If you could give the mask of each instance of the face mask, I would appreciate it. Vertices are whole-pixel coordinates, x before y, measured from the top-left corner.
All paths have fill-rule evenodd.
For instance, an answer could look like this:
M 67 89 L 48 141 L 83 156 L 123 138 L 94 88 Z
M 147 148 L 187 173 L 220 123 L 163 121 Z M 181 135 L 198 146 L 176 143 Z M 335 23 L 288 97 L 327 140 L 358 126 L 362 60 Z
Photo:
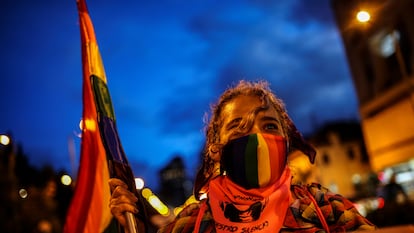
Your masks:
M 279 179 L 285 168 L 287 156 L 287 142 L 284 136 L 268 134 L 252 134 L 229 141 L 223 148 L 221 158 L 221 170 L 226 172 L 226 175 L 235 183 L 247 189 L 258 188 L 265 187 L 274 183 Z

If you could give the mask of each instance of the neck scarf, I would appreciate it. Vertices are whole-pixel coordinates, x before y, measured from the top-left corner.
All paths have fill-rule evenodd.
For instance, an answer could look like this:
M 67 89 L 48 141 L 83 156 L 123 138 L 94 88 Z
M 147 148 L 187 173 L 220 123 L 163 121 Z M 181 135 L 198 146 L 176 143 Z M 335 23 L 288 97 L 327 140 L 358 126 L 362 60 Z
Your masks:
M 221 233 L 270 233 L 279 232 L 283 224 L 285 216 L 291 200 L 290 184 L 291 178 L 290 169 L 286 166 L 279 180 L 275 183 L 267 187 L 247 190 L 231 181 L 227 176 L 220 176 L 210 181 L 209 188 L 209 201 L 215 223 L 216 232 Z

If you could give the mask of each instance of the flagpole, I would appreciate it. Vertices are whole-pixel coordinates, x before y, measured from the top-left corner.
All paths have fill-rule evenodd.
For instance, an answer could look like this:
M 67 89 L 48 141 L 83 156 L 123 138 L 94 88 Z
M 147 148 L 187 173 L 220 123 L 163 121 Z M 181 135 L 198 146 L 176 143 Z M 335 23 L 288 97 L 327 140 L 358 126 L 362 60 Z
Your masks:
M 130 212 L 126 212 L 125 215 L 127 222 L 127 227 L 130 233 L 138 233 L 137 228 L 137 227 L 134 214 Z

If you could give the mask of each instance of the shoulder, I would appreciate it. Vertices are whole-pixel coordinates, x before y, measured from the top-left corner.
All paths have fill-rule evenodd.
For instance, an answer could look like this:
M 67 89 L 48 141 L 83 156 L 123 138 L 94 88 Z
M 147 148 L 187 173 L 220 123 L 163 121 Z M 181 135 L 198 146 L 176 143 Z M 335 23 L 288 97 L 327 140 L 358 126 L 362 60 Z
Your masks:
M 292 195 L 294 200 L 298 200 L 303 203 L 311 204 L 313 202 L 317 207 L 321 208 L 323 212 L 328 211 L 328 212 L 333 211 L 336 213 L 343 212 L 347 210 L 357 212 L 353 202 L 348 199 L 337 193 L 332 192 L 327 188 L 318 183 L 309 183 L 311 184 L 299 185 L 295 185 L 297 184 L 291 186 Z
M 294 197 L 298 198 L 302 198 L 312 196 L 310 197 L 316 198 L 317 201 L 322 201 L 322 199 L 327 200 L 325 201 L 343 200 L 349 202 L 351 202 L 346 198 L 341 195 L 342 194 L 335 193 L 331 191 L 327 188 L 318 183 L 311 183 L 309 184 L 292 184 L 291 187 L 291 191 Z
M 327 188 L 318 183 L 312 183 L 308 184 L 292 184 L 291 186 L 291 190 L 293 198 L 302 200 L 304 199 L 313 198 L 317 201 L 318 205 L 323 205 L 325 201 L 326 202 L 332 201 L 336 199 L 340 200 L 345 198 L 338 194 L 332 192 Z
M 311 191 L 320 191 L 326 193 L 330 192 L 330 190 L 322 185 L 318 183 L 314 182 L 306 184 L 299 183 L 291 184 L 291 190 L 293 191 L 297 190 L 298 191 L 302 191 L 306 190 Z
M 375 226 L 359 213 L 353 202 L 339 194 L 331 192 L 329 189 L 317 183 L 311 183 L 309 184 L 301 185 L 295 184 L 291 186 L 293 201 L 291 205 L 291 210 L 296 209 L 296 218 L 305 218 L 312 221 L 319 222 L 322 217 L 331 228 L 351 230 L 364 229 L 375 229 Z

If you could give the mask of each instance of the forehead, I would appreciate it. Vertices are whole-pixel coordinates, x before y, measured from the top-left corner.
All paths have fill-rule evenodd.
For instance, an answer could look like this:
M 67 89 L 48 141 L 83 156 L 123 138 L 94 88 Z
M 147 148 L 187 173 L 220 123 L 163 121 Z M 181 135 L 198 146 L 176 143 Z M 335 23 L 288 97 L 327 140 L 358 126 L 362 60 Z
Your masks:
M 223 123 L 225 123 L 231 121 L 232 119 L 241 117 L 245 116 L 252 111 L 263 105 L 262 101 L 261 101 L 260 97 L 256 96 L 251 96 L 241 95 L 228 102 L 224 107 L 222 111 L 222 115 Z M 270 108 L 263 112 L 268 116 L 272 116 L 279 119 L 279 115 L 276 109 L 270 103 Z

